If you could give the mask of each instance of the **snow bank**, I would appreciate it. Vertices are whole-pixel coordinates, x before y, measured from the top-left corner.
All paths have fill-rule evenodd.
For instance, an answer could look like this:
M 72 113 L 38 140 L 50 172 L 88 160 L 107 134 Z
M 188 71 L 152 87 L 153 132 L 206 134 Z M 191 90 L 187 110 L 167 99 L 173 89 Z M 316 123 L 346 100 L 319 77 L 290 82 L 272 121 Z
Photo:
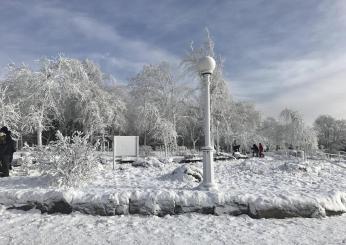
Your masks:
M 176 168 L 173 172 L 162 176 L 162 179 L 167 180 L 176 181 L 187 182 L 191 181 L 196 182 L 201 182 L 203 178 L 203 170 L 195 164 L 191 163 L 192 164 L 185 164 Z
M 115 171 L 110 164 L 95 170 L 98 177 L 87 185 L 73 189 L 61 189 L 50 187 L 49 178 L 38 176 L 19 176 L 20 171 L 15 172 L 18 176 L 0 179 L 0 203 L 10 208 L 18 208 L 26 210 L 36 208 L 43 212 L 52 213 L 56 212 L 65 213 L 76 211 L 88 214 L 101 215 L 114 215 L 131 214 L 154 215 L 180 214 L 193 212 L 220 215 L 237 215 L 246 214 L 255 218 L 317 217 L 322 217 L 346 212 L 346 184 L 343 169 L 327 162 L 316 161 L 304 162 L 267 156 L 263 158 L 255 158 L 215 163 L 215 175 L 219 191 L 215 192 L 200 191 L 195 189 L 202 179 L 202 163 L 184 164 L 179 164 L 170 160 L 165 163 L 153 158 L 137 161 L 148 163 L 140 167 L 135 167 L 130 164 L 117 165 Z
M 346 212 L 346 193 L 334 193 L 327 197 L 323 197 L 318 199 L 298 197 L 289 197 L 285 196 L 272 198 L 262 196 L 258 197 L 252 195 L 234 196 L 227 193 L 219 192 L 214 193 L 194 190 L 175 191 L 173 190 L 151 191 L 146 191 L 91 193 L 69 190 L 70 191 L 56 190 L 25 190 L 21 191 L 11 190 L 0 192 L 0 203 L 9 207 L 14 208 L 27 210 L 35 207 L 45 213 L 70 213 L 73 211 L 77 211 L 88 214 L 109 216 L 114 215 L 132 214 L 153 215 L 161 216 L 194 212 L 199 213 L 221 215 L 225 214 L 232 215 L 246 214 L 254 218 L 276 218 L 299 217 L 323 217 L 331 215 L 340 214 Z

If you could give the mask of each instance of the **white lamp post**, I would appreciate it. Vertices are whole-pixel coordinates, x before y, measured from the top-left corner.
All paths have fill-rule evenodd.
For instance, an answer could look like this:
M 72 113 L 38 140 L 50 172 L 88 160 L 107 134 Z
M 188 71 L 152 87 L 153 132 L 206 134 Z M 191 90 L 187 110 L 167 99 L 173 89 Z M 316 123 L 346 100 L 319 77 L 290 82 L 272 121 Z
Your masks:
M 214 182 L 214 177 L 213 154 L 213 147 L 211 146 L 210 133 L 210 78 L 216 66 L 215 60 L 211 56 L 206 56 L 201 59 L 198 66 L 200 74 L 201 74 L 204 87 L 204 98 L 205 102 L 204 107 L 204 124 L 205 146 L 202 148 L 203 152 L 203 181 L 198 188 L 204 190 L 215 190 L 218 188 Z

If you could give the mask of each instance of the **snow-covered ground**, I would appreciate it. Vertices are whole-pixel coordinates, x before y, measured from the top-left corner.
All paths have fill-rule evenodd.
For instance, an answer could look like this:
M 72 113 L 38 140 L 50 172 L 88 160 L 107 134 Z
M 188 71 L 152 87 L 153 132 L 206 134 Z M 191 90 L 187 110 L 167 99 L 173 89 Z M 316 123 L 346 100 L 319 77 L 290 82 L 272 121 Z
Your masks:
M 87 213 L 107 215 L 135 213 L 163 215 L 167 214 L 193 212 L 237 215 L 245 213 L 257 218 L 264 217 L 274 217 L 279 218 L 296 216 L 311 217 L 319 217 L 346 212 L 346 188 L 345 169 L 343 163 L 335 163 L 319 160 L 300 161 L 296 158 L 272 154 L 263 158 L 254 158 L 243 160 L 234 160 L 215 163 L 215 176 L 219 191 L 214 193 L 194 190 L 199 184 L 203 163 L 181 164 L 169 159 L 161 159 L 153 158 L 137 162 L 136 167 L 130 164 L 117 164 L 114 171 L 110 160 L 100 168 L 95 169 L 97 178 L 81 188 L 66 190 L 57 189 L 48 186 L 48 178 L 39 176 L 33 171 L 29 171 L 29 176 L 24 176 L 22 171 L 19 167 L 14 171 L 11 178 L 0 178 L 0 203 L 9 207 L 12 206 L 45 204 L 44 210 L 50 210 L 49 200 L 65 200 L 68 204 L 67 211 L 76 210 Z
M 190 214 L 160 217 L 154 216 L 140 216 L 134 215 L 105 217 L 80 214 L 75 212 L 68 215 L 55 214 L 49 215 L 33 210 L 26 212 L 15 210 L 7 210 L 0 205 L 0 221 L 1 225 L 0 244 L 4 245 L 51 244 L 59 245 L 118 244 L 175 244 L 179 245 L 190 244 L 258 244 L 311 244 L 315 245 L 322 244 L 346 244 L 346 215 L 329 217 L 320 219 L 293 218 L 287 219 L 252 219 L 245 215 L 237 216 L 220 216 L 196 214 Z
M 110 156 L 103 157 L 104 164 L 95 170 L 96 178 L 91 182 L 79 188 L 65 190 L 49 186 L 49 178 L 41 176 L 35 169 L 35 165 L 16 167 L 9 178 L 0 178 L 0 244 L 171 244 L 346 244 L 346 213 L 346 196 L 345 163 L 319 160 L 300 161 L 296 158 L 272 154 L 265 157 L 215 162 L 215 177 L 220 192 L 207 192 L 195 190 L 202 176 L 202 163 L 181 164 L 171 159 L 143 158 L 134 164 L 117 164 L 113 170 Z M 7 209 L 24 205 L 49 211 L 67 210 L 69 214 L 43 214 L 37 209 L 26 211 Z M 273 217 L 280 218 L 300 215 L 306 217 L 320 217 L 316 218 L 254 219 L 240 213 L 247 213 L 254 217 Z M 59 203 L 52 209 L 52 201 L 66 200 L 67 207 Z M 110 216 L 86 215 L 75 210 L 87 213 L 107 215 L 122 214 L 135 214 Z M 136 213 L 161 215 L 164 217 L 136 215 Z M 231 214 L 240 216 L 223 215 L 219 216 L 198 213 Z M 185 213 L 180 215 L 165 215 L 169 213 Z M 336 216 L 324 217 L 332 214 L 341 214 Z

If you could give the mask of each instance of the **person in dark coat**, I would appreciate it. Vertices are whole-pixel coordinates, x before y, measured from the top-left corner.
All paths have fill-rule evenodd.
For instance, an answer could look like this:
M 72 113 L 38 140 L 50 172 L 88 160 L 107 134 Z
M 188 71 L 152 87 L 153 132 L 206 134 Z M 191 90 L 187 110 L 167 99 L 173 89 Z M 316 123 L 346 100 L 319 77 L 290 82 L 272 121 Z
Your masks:
M 235 152 L 239 152 L 240 147 L 239 143 L 238 145 L 235 139 L 232 145 L 233 154 Z
M 0 140 L 0 156 L 1 168 L 2 176 L 4 177 L 8 177 L 9 175 L 9 171 L 11 168 L 11 163 L 13 159 L 13 154 L 16 150 L 15 143 L 11 136 L 11 132 L 9 131 L 7 127 L 2 127 L 0 130 L 0 135 L 1 133 Z
M 259 148 L 258 146 L 259 150 L 259 157 L 264 157 L 263 151 L 264 151 L 263 145 L 260 143 L 259 144 Z
M 259 155 L 259 149 L 256 144 L 253 144 L 253 147 L 251 148 L 253 152 L 253 157 L 256 157 L 254 156 L 258 157 Z
M 0 175 L 1 177 L 5 177 L 9 176 L 9 167 L 8 163 L 9 159 L 6 155 L 7 150 L 8 146 L 6 143 L 6 135 L 2 132 L 0 132 L 0 171 L 1 171 Z
M 6 139 L 9 143 L 9 151 L 10 157 L 9 161 L 10 165 L 10 170 L 12 169 L 12 165 L 14 152 L 16 152 L 16 141 L 14 140 L 13 139 L 11 135 L 11 131 L 8 131 L 8 134 L 6 134 Z

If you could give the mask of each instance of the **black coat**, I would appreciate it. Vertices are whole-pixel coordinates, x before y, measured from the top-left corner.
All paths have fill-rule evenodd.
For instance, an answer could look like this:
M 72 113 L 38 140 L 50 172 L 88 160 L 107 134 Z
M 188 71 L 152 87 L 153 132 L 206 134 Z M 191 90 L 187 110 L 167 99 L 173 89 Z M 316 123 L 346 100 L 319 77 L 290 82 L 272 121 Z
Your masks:
M 2 158 L 4 156 L 11 156 L 12 159 L 13 155 L 13 154 L 16 150 L 16 144 L 15 142 L 10 135 L 6 135 L 5 141 L 0 144 L 0 158 Z
M 1 143 L 0 144 L 0 159 L 4 157 L 2 156 L 8 155 L 9 149 L 9 144 L 5 141 Z

